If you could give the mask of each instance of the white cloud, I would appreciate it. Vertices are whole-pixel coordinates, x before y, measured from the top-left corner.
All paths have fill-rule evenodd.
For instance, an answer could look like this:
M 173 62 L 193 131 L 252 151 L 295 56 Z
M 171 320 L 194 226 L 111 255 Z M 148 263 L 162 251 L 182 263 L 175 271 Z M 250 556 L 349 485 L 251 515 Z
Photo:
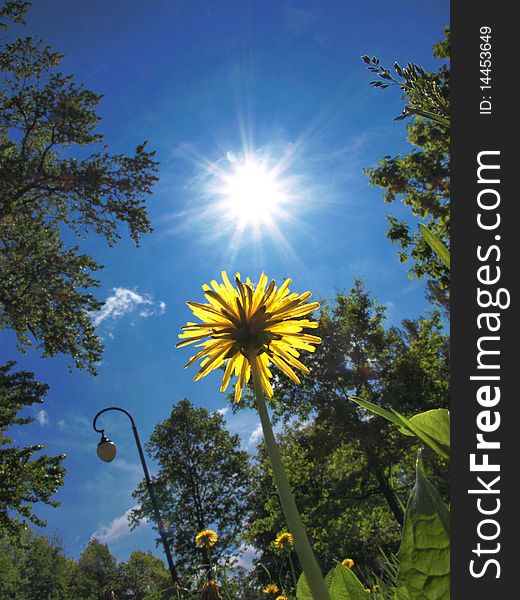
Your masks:
M 91 538 L 95 538 L 102 543 L 107 543 L 118 539 L 131 533 L 128 517 L 131 511 L 139 507 L 136 505 L 129 509 L 122 515 L 113 520 L 107 525 L 101 525 L 91 536 Z
M 259 422 L 256 427 L 251 433 L 249 438 L 248 445 L 257 445 L 260 441 L 262 439 L 263 435 L 262 425 Z
M 138 307 L 142 307 L 138 314 L 141 318 L 147 318 L 154 315 L 163 315 L 166 309 L 166 303 L 163 301 L 155 302 L 153 296 L 148 294 L 140 294 L 135 290 L 119 287 L 112 289 L 113 294 L 107 298 L 103 306 L 97 311 L 91 313 L 94 325 L 97 326 L 107 319 L 116 319 L 121 317 L 134 311 Z
M 215 411 L 224 417 L 229 411 L 229 407 L 225 406 L 227 407 L 220 408 Z
M 238 565 L 244 568 L 250 570 L 253 566 L 253 561 L 258 558 L 257 550 L 253 547 L 249 545 L 245 544 L 239 548 L 239 554 Z
M 142 465 L 137 463 L 130 463 L 122 459 L 117 459 L 112 462 L 113 466 L 123 471 L 131 473 L 135 476 L 137 481 L 139 481 L 143 478 L 143 474 Z
M 41 427 L 43 427 L 47 425 L 49 425 L 49 418 L 48 413 L 44 410 L 43 409 L 37 412 L 36 419 Z

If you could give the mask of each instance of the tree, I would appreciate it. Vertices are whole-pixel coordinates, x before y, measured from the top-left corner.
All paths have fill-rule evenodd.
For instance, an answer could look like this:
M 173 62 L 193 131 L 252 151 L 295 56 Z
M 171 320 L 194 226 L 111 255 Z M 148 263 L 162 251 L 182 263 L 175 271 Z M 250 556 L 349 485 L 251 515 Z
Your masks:
M 177 596 L 171 589 L 169 574 L 161 560 L 148 553 L 134 550 L 127 563 L 123 562 L 117 565 L 107 546 L 94 539 L 83 550 L 78 560 L 67 558 L 64 554 L 58 535 L 48 536 L 38 535 L 29 530 L 16 537 L 7 533 L 0 533 L 0 600 L 20 599 L 25 600 L 41 599 L 50 600 L 111 600 L 113 591 L 117 600 L 163 600 Z
M 46 455 L 34 456 L 44 447 L 37 444 L 22 448 L 14 445 L 13 440 L 5 435 L 6 431 L 13 426 L 28 424 L 35 419 L 27 417 L 16 417 L 20 410 L 24 407 L 43 403 L 43 398 L 49 386 L 35 381 L 33 374 L 25 371 L 11 372 L 15 363 L 12 361 L 0 367 L 0 531 L 19 532 L 25 528 L 28 521 L 39 526 L 45 525 L 45 521 L 38 518 L 33 512 L 33 503 L 42 502 L 55 506 L 59 504 L 50 498 L 63 483 L 65 470 L 61 464 L 65 456 L 50 457 Z
M 14 537 L 7 534 L 0 535 L 0 600 L 43 598 L 50 600 L 74 600 L 74 596 L 70 594 L 69 581 L 70 568 L 74 566 L 74 562 L 65 557 L 59 539 L 55 536 L 41 536 L 26 530 L 21 537 Z
M 223 427 L 223 417 L 218 413 L 209 413 L 205 408 L 196 408 L 185 398 L 175 405 L 168 419 L 156 426 L 146 447 L 159 465 L 159 472 L 153 479 L 160 510 L 164 521 L 169 524 L 174 558 L 181 571 L 198 565 L 222 559 L 227 560 L 239 547 L 245 516 L 245 497 L 249 477 L 248 454 L 239 449 L 240 441 L 238 435 L 232 435 Z M 153 512 L 144 481 L 133 494 L 141 506 L 131 513 L 131 522 L 135 526 L 144 518 L 153 519 Z M 218 534 L 218 541 L 211 551 L 211 557 L 195 546 L 196 533 L 206 529 L 212 529 Z
M 330 427 L 312 420 L 311 423 L 287 426 L 283 434 L 278 435 L 278 443 L 297 504 L 323 572 L 327 572 L 336 562 L 348 557 L 355 557 L 356 563 L 373 566 L 382 548 L 395 551 L 399 543 L 400 525 L 388 507 L 373 469 L 368 468 L 365 449 L 359 441 L 332 433 Z M 272 478 L 265 450 L 262 446 L 256 460 L 254 475 L 251 479 L 249 537 L 248 541 L 261 551 L 260 561 L 285 589 L 292 587 L 291 565 L 287 558 L 272 546 L 277 534 L 287 528 Z M 400 461 L 392 466 L 392 476 L 400 483 L 398 492 L 399 496 L 410 486 L 406 476 L 405 467 L 412 457 L 402 456 Z M 296 559 L 292 556 L 296 577 L 301 573 Z M 259 578 L 265 579 L 265 572 L 257 568 Z M 336 435 L 334 446 L 329 442 Z
M 391 204 L 397 200 L 410 207 L 413 216 L 421 220 L 439 240 L 449 247 L 450 225 L 450 159 L 449 114 L 450 72 L 446 62 L 433 74 L 412 63 L 403 68 L 397 62 L 394 66 L 398 79 L 394 78 L 388 69 L 379 65 L 379 59 L 366 56 L 362 58 L 369 64 L 369 69 L 380 78 L 371 84 L 378 87 L 399 86 L 408 102 L 400 118 L 411 118 L 407 125 L 408 140 L 414 147 L 409 154 L 383 157 L 377 166 L 364 169 L 371 184 L 385 189 L 384 201 Z M 449 271 L 432 250 L 419 231 L 413 231 L 411 223 L 389 215 L 387 237 L 400 247 L 399 255 L 402 262 L 413 259 L 410 275 L 417 278 L 429 278 L 429 295 L 447 308 L 449 300 Z M 444 40 L 434 47 L 434 57 L 449 60 L 450 44 L 450 31 L 446 28 Z
M 120 238 L 120 224 L 126 224 L 134 241 L 138 243 L 141 235 L 151 230 L 144 203 L 156 179 L 157 164 L 143 144 L 138 145 L 133 156 L 109 153 L 102 136 L 96 129 L 99 119 L 96 110 L 102 96 L 86 89 L 70 76 L 56 71 L 63 56 L 39 41 L 27 36 L 7 43 L 0 50 L 1 89 L 0 94 L 0 328 L 10 328 L 16 333 L 22 349 L 36 341 L 45 356 L 68 353 L 77 367 L 95 372 L 95 364 L 100 358 L 102 348 L 89 314 L 101 305 L 88 290 L 99 285 L 92 275 L 101 267 L 91 257 L 80 252 L 78 246 L 68 247 L 65 241 L 72 233 L 79 237 L 91 232 L 104 237 L 111 246 Z M 0 15 L 21 22 L 28 3 L 15 0 L 3 4 Z
M 175 592 L 171 589 L 171 578 L 161 559 L 153 555 L 149 552 L 144 552 L 137 550 L 132 552 L 128 561 L 120 563 L 117 570 L 117 583 L 115 589 L 116 598 L 123 600 L 163 600 L 167 598 L 174 597 Z
M 429 318 L 403 322 L 401 328 L 384 326 L 385 308 L 377 303 L 358 279 L 349 293 L 339 293 L 333 306 L 324 308 L 320 314 L 318 332 L 323 342 L 306 362 L 311 374 L 303 377 L 300 385 L 285 381 L 276 385 L 272 406 L 275 415 L 290 427 L 279 440 L 297 501 L 323 567 L 329 567 L 332 560 L 355 554 L 360 563 L 377 557 L 379 545 L 396 551 L 403 516 L 402 499 L 407 497 L 413 482 L 414 439 L 401 434 L 381 417 L 371 416 L 349 399 L 354 395 L 407 415 L 423 410 L 447 406 L 449 399 L 448 337 L 442 332 L 442 320 L 437 312 Z M 269 482 L 268 466 L 261 452 L 252 483 L 250 512 L 252 541 L 258 549 L 265 549 L 282 527 L 283 521 L 277 498 Z M 446 469 L 435 457 L 429 457 L 440 476 Z M 296 415 L 304 425 L 290 425 Z
M 98 600 L 109 597 L 109 593 L 116 587 L 117 578 L 116 561 L 112 555 L 107 545 L 101 543 L 93 537 L 81 553 L 77 562 L 77 576 L 72 585 L 74 596 L 83 600 Z

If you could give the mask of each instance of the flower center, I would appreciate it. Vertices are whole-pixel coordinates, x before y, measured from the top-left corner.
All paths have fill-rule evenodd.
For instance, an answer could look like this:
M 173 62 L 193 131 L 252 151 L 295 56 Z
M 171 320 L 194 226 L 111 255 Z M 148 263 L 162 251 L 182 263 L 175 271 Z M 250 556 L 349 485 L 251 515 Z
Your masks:
M 232 337 L 240 348 L 241 352 L 246 356 L 251 352 L 255 352 L 267 346 L 270 341 L 270 337 L 268 333 L 257 329 L 248 324 L 238 328 L 233 332 Z

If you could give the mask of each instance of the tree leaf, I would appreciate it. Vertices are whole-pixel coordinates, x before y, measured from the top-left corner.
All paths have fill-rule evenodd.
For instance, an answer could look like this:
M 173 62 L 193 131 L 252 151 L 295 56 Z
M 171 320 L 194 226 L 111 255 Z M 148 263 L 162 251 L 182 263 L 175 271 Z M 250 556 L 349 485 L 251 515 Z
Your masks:
M 419 224 L 420 231 L 426 241 L 441 260 L 449 269 L 450 267 L 450 252 L 446 247 L 427 227 L 422 224 Z
M 409 596 L 415 600 L 449 600 L 450 594 L 450 538 L 449 511 L 438 492 L 425 476 L 420 455 L 417 462 L 415 487 L 409 499 L 406 511 L 401 546 L 398 554 L 399 562 L 398 587 L 405 586 Z M 406 598 L 405 594 L 400 592 L 399 597 Z

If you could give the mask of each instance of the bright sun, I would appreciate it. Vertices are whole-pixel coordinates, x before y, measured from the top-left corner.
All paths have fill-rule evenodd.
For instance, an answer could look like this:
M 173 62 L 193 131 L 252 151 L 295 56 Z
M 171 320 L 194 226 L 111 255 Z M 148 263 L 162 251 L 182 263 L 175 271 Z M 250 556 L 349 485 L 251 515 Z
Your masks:
M 274 169 L 270 170 L 263 162 L 254 158 L 248 158 L 242 162 L 234 161 L 232 170 L 224 175 L 219 189 L 222 199 L 222 206 L 229 216 L 242 225 L 269 224 L 287 198 L 282 189 L 281 184 Z
M 302 184 L 308 180 L 294 169 L 295 149 L 287 145 L 277 151 L 270 149 L 255 150 L 247 148 L 237 152 L 229 151 L 213 163 L 200 159 L 203 204 L 198 207 L 196 221 L 204 224 L 208 239 L 226 238 L 228 251 L 232 261 L 242 246 L 253 244 L 260 253 L 264 251 L 263 240 L 270 239 L 280 255 L 288 260 L 295 257 L 288 239 L 289 230 L 303 226 L 301 218 L 310 204 L 310 189 Z

